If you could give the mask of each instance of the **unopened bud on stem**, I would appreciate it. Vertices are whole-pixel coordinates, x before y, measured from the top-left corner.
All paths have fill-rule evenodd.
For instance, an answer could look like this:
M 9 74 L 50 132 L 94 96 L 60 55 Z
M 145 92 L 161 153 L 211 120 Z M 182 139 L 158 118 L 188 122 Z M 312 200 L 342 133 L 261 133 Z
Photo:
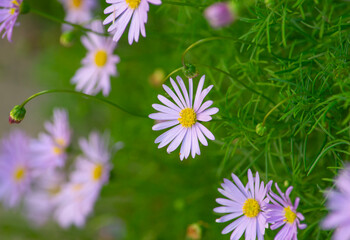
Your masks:
M 15 123 L 17 124 L 21 122 L 24 118 L 26 113 L 26 111 L 24 107 L 19 105 L 17 105 L 11 110 L 9 118 L 9 123 L 11 124 Z

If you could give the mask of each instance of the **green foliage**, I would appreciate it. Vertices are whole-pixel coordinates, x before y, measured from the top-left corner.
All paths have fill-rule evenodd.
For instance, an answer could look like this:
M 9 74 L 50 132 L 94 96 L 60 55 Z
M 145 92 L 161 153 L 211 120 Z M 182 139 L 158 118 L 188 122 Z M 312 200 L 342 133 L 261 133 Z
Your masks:
M 201 147 L 201 156 L 180 162 L 177 152 L 168 155 L 165 149 L 158 150 L 153 142 L 159 133 L 151 131 L 152 121 L 131 116 L 91 101 L 74 96 L 59 95 L 48 97 L 43 105 L 48 119 L 54 106 L 60 106 L 68 109 L 75 137 L 86 136 L 91 129 L 100 131 L 111 130 L 113 140 L 125 142 L 125 148 L 116 154 L 113 160 L 114 168 L 110 182 L 103 190 L 94 212 L 84 229 L 62 230 L 54 224 L 34 229 L 18 214 L 4 210 L 0 211 L 0 237 L 6 239 L 66 239 L 104 239 L 103 234 L 111 234 L 112 239 L 140 240 L 185 239 L 187 226 L 200 221 L 204 223 L 203 239 L 230 239 L 220 233 L 225 224 L 215 223 L 215 199 L 221 195 L 216 190 L 224 178 L 229 178 L 232 171 L 245 182 L 247 169 L 259 172 L 265 181 L 274 180 L 284 190 L 290 185 L 294 186 L 291 198 L 300 197 L 301 203 L 298 210 L 304 214 L 308 228 L 299 232 L 299 239 L 330 239 L 331 232 L 320 230 L 319 223 L 326 214 L 324 192 L 333 185 L 332 179 L 344 165 L 350 153 L 350 67 L 349 63 L 350 29 L 350 2 L 331 0 L 281 0 L 231 1 L 237 5 L 239 17 L 233 25 L 219 30 L 211 29 L 203 16 L 204 7 L 217 1 L 212 0 L 192 1 L 179 0 L 177 4 L 165 0 L 161 6 L 151 6 L 146 27 L 147 37 L 129 47 L 125 33 L 116 51 L 122 61 L 118 65 L 119 77 L 112 79 L 112 91 L 108 99 L 119 104 L 132 111 L 146 115 L 152 112 L 151 104 L 157 102 L 157 94 L 165 94 L 160 87 L 150 86 L 148 78 L 158 67 L 169 73 L 182 66 L 181 57 L 187 48 L 194 44 L 184 56 L 184 62 L 196 67 L 200 76 L 206 74 L 206 85 L 213 84 L 214 88 L 209 96 L 220 110 L 215 119 L 206 125 L 216 135 L 216 140 L 209 143 L 209 147 Z M 71 48 L 59 47 L 60 26 L 33 16 L 38 35 L 37 40 L 43 42 L 30 74 L 45 88 L 74 88 L 69 82 L 86 52 L 78 42 Z M 62 8 L 56 3 L 31 0 L 31 5 L 54 16 L 63 17 Z M 126 227 L 126 238 L 117 238 L 113 229 Z M 96 13 L 104 18 L 102 10 L 107 4 L 101 0 L 101 7 Z M 264 134 L 257 134 L 256 127 L 263 122 Z M 274 232 L 267 231 L 266 239 L 273 239 Z M 198 84 L 199 76 L 193 81 Z

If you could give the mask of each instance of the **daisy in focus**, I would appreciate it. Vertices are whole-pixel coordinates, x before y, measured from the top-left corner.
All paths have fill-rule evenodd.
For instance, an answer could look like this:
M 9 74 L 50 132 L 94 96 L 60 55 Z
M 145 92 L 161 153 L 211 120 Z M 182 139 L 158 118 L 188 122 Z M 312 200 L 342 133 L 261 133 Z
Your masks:
M 152 107 L 159 112 L 150 114 L 149 117 L 159 122 L 151 128 L 156 131 L 171 128 L 171 129 L 160 135 L 155 141 L 155 143 L 159 143 L 158 149 L 170 144 L 167 149 L 168 154 L 173 151 L 182 143 L 180 150 L 180 159 L 188 158 L 191 151 L 193 159 L 196 154 L 200 155 L 200 149 L 198 140 L 205 146 L 209 145 L 206 138 L 213 140 L 215 139 L 214 135 L 203 125 L 199 122 L 208 122 L 213 118 L 210 116 L 215 114 L 220 110 L 217 108 L 209 108 L 213 103 L 213 101 L 209 100 L 203 103 L 203 100 L 213 87 L 213 84 L 203 90 L 205 75 L 200 79 L 194 99 L 193 98 L 193 80 L 189 78 L 189 92 L 188 92 L 183 80 L 178 75 L 176 79 L 178 86 L 172 78 L 170 80 L 175 92 L 165 85 L 162 86 L 175 103 L 172 102 L 163 96 L 158 94 L 158 99 L 165 105 L 153 104 Z M 182 93 L 179 88 L 178 85 L 180 86 Z
M 272 231 L 282 226 L 283 226 L 279 233 L 275 236 L 275 240 L 297 240 L 297 229 L 306 229 L 306 224 L 301 224 L 300 221 L 304 220 L 304 216 L 300 213 L 296 211 L 299 204 L 300 199 L 297 197 L 293 205 L 289 197 L 289 196 L 293 188 L 292 186 L 287 189 L 285 194 L 281 190 L 276 183 L 275 186 L 280 196 L 271 191 L 269 192 L 268 197 L 272 203 L 267 204 L 267 215 L 268 217 L 267 222 L 272 224 L 270 227 Z
M 96 0 L 60 0 L 66 12 L 66 16 L 64 20 L 71 23 L 84 25 L 89 22 L 92 18 L 92 11 L 96 4 Z M 63 30 L 66 31 L 66 30 L 70 30 L 72 27 L 66 24 L 63 25 Z
M 52 169 L 56 167 L 63 167 L 67 158 L 66 149 L 69 145 L 71 140 L 71 130 L 69 125 L 68 116 L 67 112 L 62 109 L 54 109 L 53 120 L 54 121 L 45 123 L 45 128 L 48 133 L 40 133 L 38 139 L 32 140 L 31 145 L 31 149 L 33 153 L 32 165 L 38 168 L 48 170 Z
M 111 26 L 108 28 L 108 32 L 113 32 L 114 34 L 113 40 L 118 42 L 126 28 L 129 22 L 131 21 L 128 37 L 128 41 L 130 45 L 135 41 L 138 43 L 140 32 L 144 38 L 146 36 L 145 25 L 147 21 L 147 14 L 149 10 L 149 3 L 157 5 L 161 5 L 161 0 L 107 0 L 107 4 L 108 3 L 112 4 L 104 10 L 104 14 L 111 14 L 104 20 L 103 24 L 105 25 L 113 22 Z
M 32 169 L 30 165 L 30 149 L 28 148 L 29 142 L 29 138 L 21 131 L 17 130 L 12 132 L 6 137 L 2 140 L 0 148 L 0 199 L 6 207 L 13 207 L 17 205 L 20 201 L 22 196 L 29 190 L 32 179 L 32 175 L 31 173 Z
M 20 12 L 20 7 L 22 3 L 22 0 L 1 0 L 0 3 L 0 34 L 4 29 L 4 33 L 2 36 L 3 39 L 7 34 L 7 38 L 10 43 L 12 41 L 12 37 L 13 29 L 16 23 L 17 18 Z
M 245 187 L 236 175 L 232 174 L 232 176 L 234 183 L 227 179 L 224 179 L 224 183 L 220 185 L 224 188 L 217 191 L 229 199 L 221 198 L 216 199 L 216 202 L 223 205 L 214 209 L 214 212 L 219 213 L 229 213 L 215 221 L 220 223 L 234 220 L 230 224 L 223 229 L 222 234 L 226 234 L 232 232 L 230 239 L 233 240 L 239 240 L 245 231 L 245 240 L 264 239 L 265 229 L 268 227 L 267 222 L 267 217 L 265 212 L 267 203 L 270 201 L 266 196 L 272 183 L 272 180 L 264 187 L 264 182 L 260 182 L 259 175 L 257 171 L 255 178 L 254 178 L 250 169 L 248 171 L 248 182 Z
M 335 182 L 336 189 L 333 189 L 326 193 L 327 201 L 327 206 L 329 213 L 327 217 L 323 220 L 322 224 L 322 228 L 327 229 L 335 229 L 332 239 L 337 240 L 350 240 L 350 166 L 348 166 L 343 170 L 341 171 Z
M 107 183 L 109 179 L 109 174 L 112 167 L 110 163 L 111 154 L 108 148 L 108 141 L 106 136 L 102 136 L 95 132 L 92 132 L 89 137 L 89 139 L 80 139 L 79 144 L 83 152 L 83 155 L 79 156 L 76 161 L 76 168 L 72 175 L 73 182 L 84 184 L 90 189 L 90 194 L 98 194 L 103 185 Z
M 110 77 L 113 76 L 117 76 L 117 71 L 116 64 L 119 63 L 120 59 L 117 55 L 112 55 L 116 47 L 116 43 L 114 43 L 111 37 L 107 37 L 99 36 L 93 33 L 88 32 L 86 36 L 82 37 L 81 41 L 88 51 L 89 51 L 87 55 L 82 61 L 83 66 L 77 71 L 71 82 L 76 85 L 76 90 L 81 91 L 87 94 L 95 95 L 102 90 L 103 96 L 108 96 L 111 90 Z M 97 32 L 102 33 L 104 32 L 102 23 L 98 20 L 91 23 L 91 29 Z

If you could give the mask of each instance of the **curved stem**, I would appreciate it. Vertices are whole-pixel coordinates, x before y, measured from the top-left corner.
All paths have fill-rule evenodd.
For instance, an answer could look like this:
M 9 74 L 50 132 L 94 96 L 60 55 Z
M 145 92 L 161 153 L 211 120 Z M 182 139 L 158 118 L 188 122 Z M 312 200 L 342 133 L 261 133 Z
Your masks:
M 254 43 L 230 37 L 216 36 L 218 37 L 212 37 L 206 38 L 199 40 L 192 44 L 183 52 L 182 57 L 182 63 L 184 67 L 185 65 L 185 55 L 193 48 L 203 43 L 216 40 L 229 40 L 241 43 L 253 45 L 254 44 L 254 45 L 262 47 L 267 48 L 265 45 L 257 44 Z
M 203 5 L 191 3 L 184 2 L 170 1 L 166 0 L 162 0 L 162 3 L 167 4 L 182 6 L 188 6 L 196 8 L 204 8 L 208 6 L 209 5 Z
M 54 22 L 60 23 L 62 24 L 66 24 L 71 26 L 79 30 L 86 32 L 90 32 L 94 33 L 98 35 L 105 36 L 111 36 L 108 34 L 102 33 L 94 31 L 90 29 L 84 27 L 78 24 L 75 24 L 58 18 L 50 15 L 46 13 L 36 9 L 32 9 L 31 7 L 30 13 L 31 12 L 37 15 L 50 20 Z
M 292 95 L 282 101 L 272 108 L 265 116 L 262 123 L 262 126 L 265 126 L 266 119 L 267 119 L 269 115 L 281 105 L 287 101 L 288 100 L 296 96 L 298 94 L 293 94 L 295 95 Z
M 51 89 L 53 90 L 45 90 L 37 93 L 31 96 L 24 101 L 20 106 L 20 107 L 24 107 L 28 102 L 37 97 L 45 94 L 56 93 L 67 93 L 79 95 L 84 97 L 99 101 L 103 103 L 111 106 L 129 114 L 135 116 L 144 118 L 148 118 L 147 116 L 136 113 L 131 112 L 123 107 L 122 107 L 117 104 L 105 99 L 98 98 L 98 97 L 71 90 Z
M 164 78 L 162 82 L 164 82 L 162 83 L 166 82 L 167 78 L 168 79 L 174 74 L 179 71 L 183 69 L 183 67 L 180 67 L 176 69 L 169 74 Z
M 201 64 L 196 64 L 196 65 L 205 67 L 210 68 L 217 71 L 222 73 L 226 75 L 234 82 L 234 81 L 238 83 L 248 90 L 258 95 L 259 95 L 268 101 L 273 104 L 275 104 L 275 102 L 266 96 L 261 92 L 259 92 L 252 88 L 246 85 L 246 84 L 239 80 L 235 78 L 234 77 L 234 76 L 227 72 L 218 68 L 212 66 Z

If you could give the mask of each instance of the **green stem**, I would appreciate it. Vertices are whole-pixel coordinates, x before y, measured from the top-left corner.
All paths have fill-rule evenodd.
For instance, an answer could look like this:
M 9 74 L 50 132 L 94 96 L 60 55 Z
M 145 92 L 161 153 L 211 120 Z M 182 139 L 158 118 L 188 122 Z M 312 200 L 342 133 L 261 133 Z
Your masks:
M 162 83 L 166 82 L 167 78 L 168 79 L 174 74 L 179 71 L 183 69 L 183 67 L 180 67 L 176 69 L 169 74 L 164 78 L 162 82 L 164 82 Z
M 262 123 L 262 126 L 265 126 L 266 119 L 267 119 L 269 115 L 281 105 L 290 99 L 296 96 L 298 94 L 293 94 L 295 95 L 292 95 L 282 101 L 272 108 L 265 116 Z
M 236 38 L 228 37 L 216 36 L 218 37 L 212 37 L 206 38 L 199 40 L 196 42 L 192 44 L 183 52 L 182 57 L 182 63 L 184 67 L 185 65 L 185 55 L 193 48 L 203 43 L 211 41 L 220 40 L 230 40 L 232 41 L 241 43 L 246 44 L 254 45 L 266 48 L 268 48 L 264 45 L 257 44 L 250 42 L 246 41 L 237 39 Z
M 166 0 L 162 0 L 163 5 L 164 4 L 168 4 L 182 6 L 188 6 L 196 8 L 204 8 L 208 6 L 209 5 L 202 5 L 191 3 L 184 2 L 170 1 Z
M 102 33 L 94 31 L 90 29 L 84 27 L 80 25 L 69 22 L 58 18 L 41 11 L 36 9 L 31 8 L 30 11 L 31 12 L 37 15 L 57 23 L 66 24 L 71 26 L 79 30 L 86 32 L 90 32 L 103 36 L 111 36 L 108 34 Z
M 215 67 L 207 65 L 201 64 L 196 64 L 196 65 L 205 67 L 210 68 L 214 70 L 222 73 L 228 76 L 231 80 L 236 82 L 238 83 L 248 90 L 258 95 L 259 95 L 268 101 L 273 104 L 275 104 L 275 102 L 268 97 L 263 94 L 264 93 L 259 92 L 252 88 L 246 85 L 246 84 L 239 80 L 229 73 L 225 71 Z
M 45 94 L 54 93 L 67 93 L 74 94 L 78 95 L 98 101 L 111 106 L 129 114 L 137 117 L 148 118 L 147 116 L 136 113 L 134 113 L 122 107 L 117 104 L 105 99 L 98 98 L 98 97 L 71 90 L 55 89 L 51 89 L 53 90 L 45 90 L 37 93 L 31 96 L 24 101 L 20 106 L 20 107 L 24 107 L 28 102 L 37 97 Z

